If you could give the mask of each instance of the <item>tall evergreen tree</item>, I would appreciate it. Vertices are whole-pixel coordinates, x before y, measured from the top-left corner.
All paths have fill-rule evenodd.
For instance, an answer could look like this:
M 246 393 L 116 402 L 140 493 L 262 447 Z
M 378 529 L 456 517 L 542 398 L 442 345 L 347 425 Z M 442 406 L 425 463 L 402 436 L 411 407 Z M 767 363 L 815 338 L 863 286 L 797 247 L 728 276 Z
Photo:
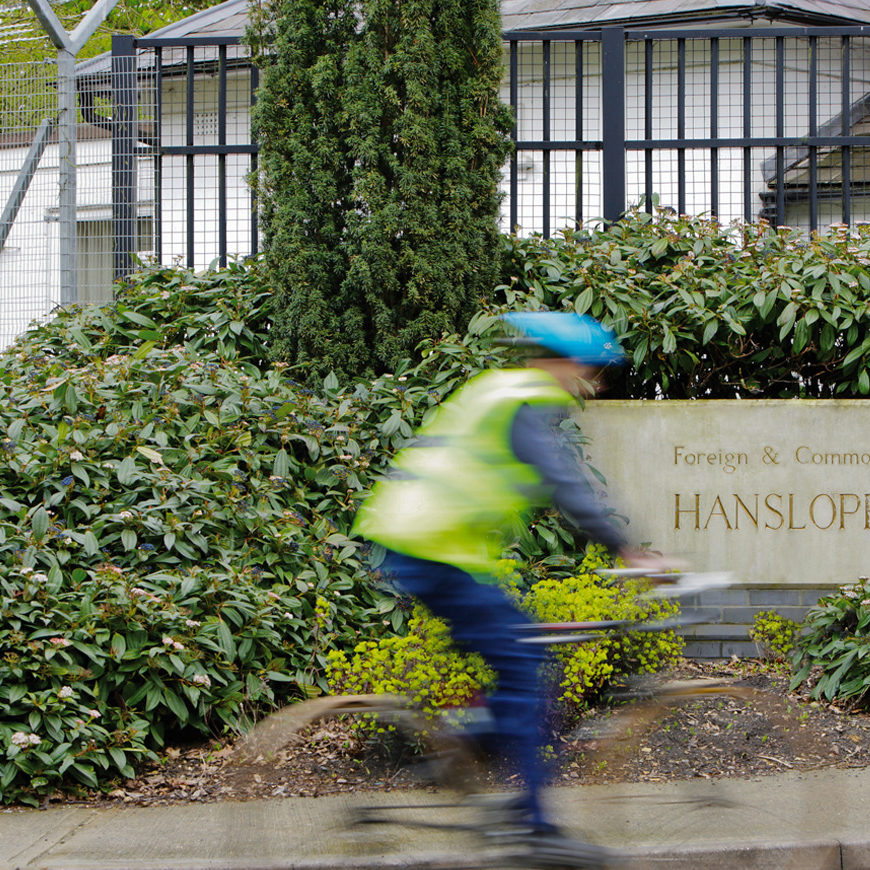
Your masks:
M 366 319 L 358 297 L 345 295 L 344 283 L 348 270 L 346 247 L 347 219 L 356 204 L 352 197 L 353 160 L 341 111 L 345 90 L 344 58 L 358 27 L 352 0 L 277 0 L 271 8 L 272 20 L 255 22 L 265 70 L 254 113 L 254 130 L 261 143 L 260 186 L 268 266 L 277 291 L 273 306 L 272 351 L 274 358 L 313 365 L 312 374 L 332 368 L 347 373 L 368 362 Z
M 500 18 L 498 0 L 360 0 L 356 5 L 333 0 L 276 0 L 278 38 L 257 111 L 264 161 L 268 254 L 277 286 L 273 349 L 276 356 L 307 365 L 313 375 L 335 370 L 347 375 L 391 368 L 423 338 L 462 328 L 478 300 L 490 293 L 498 277 L 498 176 L 509 149 L 510 112 L 497 99 L 502 70 Z

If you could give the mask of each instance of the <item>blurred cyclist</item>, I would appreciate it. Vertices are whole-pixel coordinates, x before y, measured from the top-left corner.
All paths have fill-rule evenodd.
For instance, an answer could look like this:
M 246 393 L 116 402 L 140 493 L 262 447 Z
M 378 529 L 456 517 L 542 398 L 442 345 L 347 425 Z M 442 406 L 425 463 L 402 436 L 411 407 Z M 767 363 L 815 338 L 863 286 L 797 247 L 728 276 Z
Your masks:
M 628 548 L 622 532 L 612 524 L 596 500 L 571 448 L 559 438 L 557 424 L 576 407 L 575 398 L 594 396 L 603 368 L 623 362 L 623 353 L 613 334 L 592 318 L 564 312 L 517 312 L 504 315 L 504 322 L 522 335 L 510 341 L 534 348 L 526 367 L 488 371 L 475 377 L 441 405 L 433 419 L 420 429 L 414 442 L 397 454 L 391 473 L 377 484 L 357 515 L 356 531 L 388 549 L 384 567 L 403 589 L 449 623 L 455 640 L 480 654 L 497 674 L 497 689 L 490 702 L 497 740 L 524 778 L 526 789 L 513 814 L 514 829 L 543 853 L 551 852 L 564 867 L 566 851 L 575 858 L 568 866 L 598 866 L 595 849 L 568 839 L 546 820 L 539 797 L 545 770 L 540 758 L 542 702 L 538 672 L 543 656 L 539 646 L 516 643 L 516 625 L 530 621 L 494 583 L 494 570 L 510 528 L 534 506 L 554 504 L 567 519 L 635 568 L 661 569 L 660 559 Z

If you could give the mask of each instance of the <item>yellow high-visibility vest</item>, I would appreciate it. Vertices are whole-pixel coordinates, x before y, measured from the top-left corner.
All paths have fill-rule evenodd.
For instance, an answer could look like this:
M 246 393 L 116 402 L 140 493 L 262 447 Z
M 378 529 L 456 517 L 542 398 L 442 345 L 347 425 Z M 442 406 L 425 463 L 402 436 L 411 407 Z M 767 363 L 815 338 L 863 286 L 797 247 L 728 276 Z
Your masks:
M 545 499 L 538 470 L 516 459 L 509 439 L 514 418 L 521 405 L 571 407 L 575 400 L 550 374 L 536 368 L 489 371 L 475 377 L 444 402 L 431 421 L 419 429 L 415 442 L 397 453 L 390 475 L 377 482 L 356 516 L 355 531 L 373 541 L 405 555 L 447 563 L 474 574 L 491 573 L 503 547 L 505 535 L 536 501 Z

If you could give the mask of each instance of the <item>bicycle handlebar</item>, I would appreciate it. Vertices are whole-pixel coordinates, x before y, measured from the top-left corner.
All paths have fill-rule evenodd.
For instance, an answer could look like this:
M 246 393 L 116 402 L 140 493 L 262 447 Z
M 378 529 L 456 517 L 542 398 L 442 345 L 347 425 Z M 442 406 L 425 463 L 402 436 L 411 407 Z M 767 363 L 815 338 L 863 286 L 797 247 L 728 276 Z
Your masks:
M 624 634 L 633 631 L 653 632 L 665 631 L 706 622 L 703 617 L 681 615 L 656 621 L 638 620 L 594 620 L 557 623 L 532 623 L 513 626 L 521 635 L 517 641 L 526 644 L 552 644 L 581 643 L 596 640 L 608 633 Z M 658 598 L 662 597 L 675 598 L 685 595 L 696 594 L 708 589 L 726 587 L 732 584 L 732 575 L 728 572 L 707 572 L 651 573 L 638 568 L 601 569 L 598 574 L 603 576 L 647 578 L 657 584 L 640 597 Z
M 632 620 L 606 620 L 582 622 L 529 624 L 517 625 L 513 628 L 521 633 L 537 631 L 545 633 L 532 636 L 520 636 L 516 642 L 527 644 L 557 644 L 586 642 L 599 639 L 609 632 L 624 634 L 632 631 L 651 632 L 665 631 L 706 622 L 704 618 L 696 616 L 680 616 L 656 621 Z M 584 632 L 577 634 L 561 634 L 558 632 L 578 632 Z

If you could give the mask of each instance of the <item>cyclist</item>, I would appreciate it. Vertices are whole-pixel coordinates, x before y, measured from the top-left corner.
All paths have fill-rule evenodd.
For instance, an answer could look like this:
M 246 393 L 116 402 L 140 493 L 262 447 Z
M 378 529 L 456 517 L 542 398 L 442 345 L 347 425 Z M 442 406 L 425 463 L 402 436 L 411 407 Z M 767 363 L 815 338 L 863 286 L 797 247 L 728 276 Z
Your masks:
M 528 840 L 539 858 L 549 852 L 562 867 L 567 853 L 575 857 L 571 866 L 599 866 L 600 854 L 560 833 L 547 819 L 539 797 L 545 770 L 540 759 L 542 702 L 537 674 L 543 655 L 538 646 L 517 643 L 515 626 L 529 621 L 494 583 L 493 574 L 504 537 L 532 506 L 554 504 L 567 519 L 634 567 L 660 571 L 662 559 L 630 548 L 624 536 L 598 504 L 572 450 L 559 437 L 557 425 L 575 406 L 575 398 L 594 396 L 604 368 L 621 363 L 624 355 L 613 334 L 592 318 L 564 312 L 517 312 L 503 315 L 504 323 L 522 335 L 512 341 L 535 349 L 525 368 L 491 370 L 476 376 L 443 403 L 432 420 L 421 428 L 412 444 L 397 454 L 390 474 L 377 483 L 359 511 L 355 530 L 388 550 L 384 567 L 402 589 L 422 601 L 434 614 L 448 621 L 454 640 L 481 654 L 497 675 L 497 689 L 489 702 L 497 740 L 522 775 L 526 791 L 512 809 L 513 832 Z

